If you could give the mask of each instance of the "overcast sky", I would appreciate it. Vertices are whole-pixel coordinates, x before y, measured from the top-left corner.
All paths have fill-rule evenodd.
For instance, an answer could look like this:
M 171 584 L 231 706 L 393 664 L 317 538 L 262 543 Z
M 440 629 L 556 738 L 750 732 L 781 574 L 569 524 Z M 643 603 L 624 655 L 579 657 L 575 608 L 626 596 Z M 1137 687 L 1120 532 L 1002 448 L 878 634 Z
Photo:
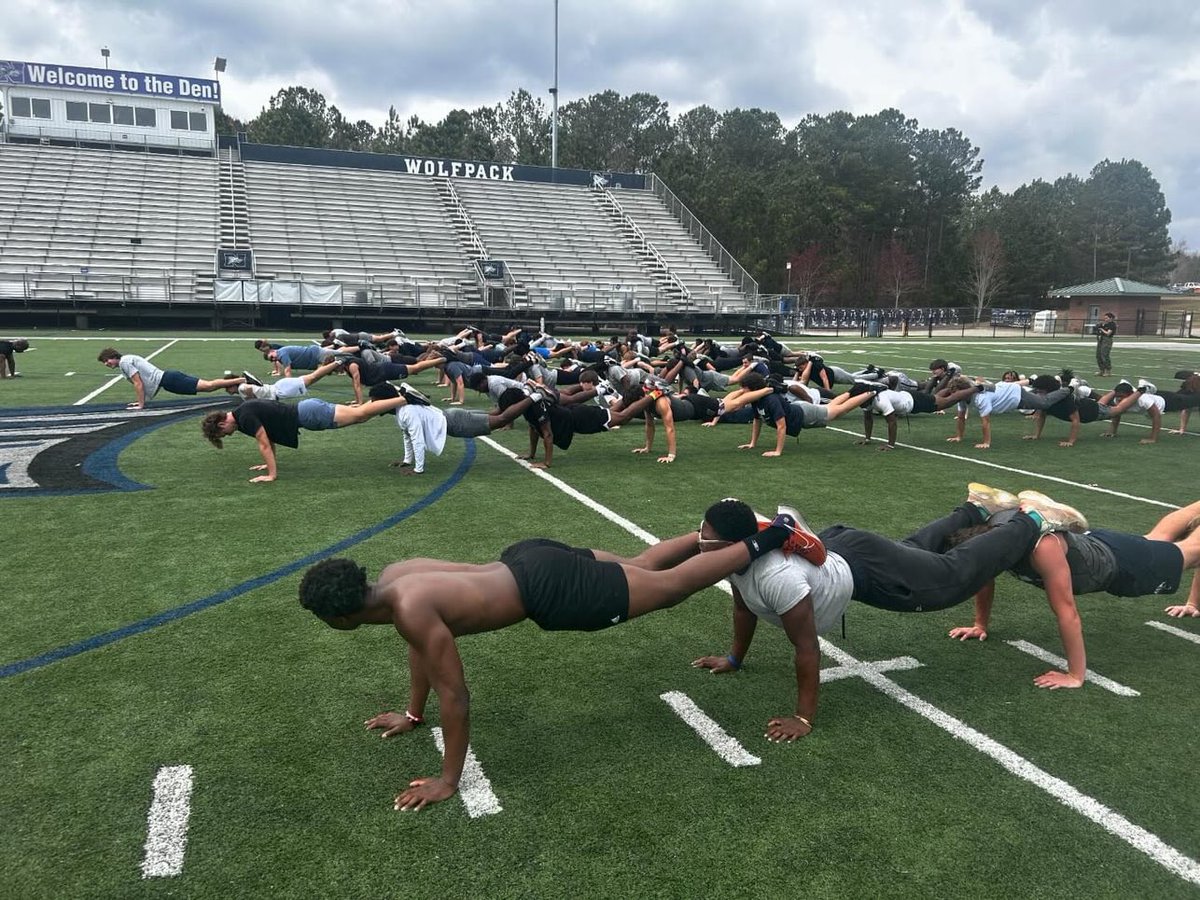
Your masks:
M 957 128 L 982 149 L 984 185 L 1010 190 L 1032 179 L 1087 173 L 1101 159 L 1138 158 L 1157 176 L 1173 214 L 1172 237 L 1200 251 L 1200 3 L 1195 0 L 1055 0 L 1041 4 L 1016 0 L 739 0 L 719 3 L 708 0 L 561 0 L 559 15 L 560 100 L 564 103 L 605 89 L 654 93 L 668 102 L 673 116 L 702 103 L 718 109 L 753 106 L 777 112 L 788 128 L 807 114 L 845 109 L 859 115 L 894 106 L 926 128 Z M 215 55 L 229 58 L 222 80 L 225 109 L 242 120 L 254 117 L 278 89 L 295 84 L 316 88 L 348 117 L 382 124 L 388 107 L 435 122 L 451 109 L 496 104 L 519 86 L 545 98 L 553 80 L 553 0 L 192 0 L 5 0 L 0 59 L 101 66 L 100 46 L 110 47 L 112 68 L 210 77 Z

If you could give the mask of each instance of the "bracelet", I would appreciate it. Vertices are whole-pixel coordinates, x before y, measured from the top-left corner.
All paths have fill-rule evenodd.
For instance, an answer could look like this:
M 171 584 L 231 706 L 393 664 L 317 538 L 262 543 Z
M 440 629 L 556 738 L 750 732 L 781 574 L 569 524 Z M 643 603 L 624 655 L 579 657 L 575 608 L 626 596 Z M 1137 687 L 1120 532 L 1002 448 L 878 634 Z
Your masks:
M 731 666 L 735 669 L 740 670 L 741 666 L 741 663 L 737 657 L 732 654 L 727 655 L 727 660 Z
M 804 717 L 799 715 L 795 715 L 792 717 L 796 718 L 811 729 L 813 728 L 811 721 Z
M 424 723 L 424 718 L 416 715 L 406 709 L 404 714 L 407 720 L 413 723 L 414 726 L 418 726 Z

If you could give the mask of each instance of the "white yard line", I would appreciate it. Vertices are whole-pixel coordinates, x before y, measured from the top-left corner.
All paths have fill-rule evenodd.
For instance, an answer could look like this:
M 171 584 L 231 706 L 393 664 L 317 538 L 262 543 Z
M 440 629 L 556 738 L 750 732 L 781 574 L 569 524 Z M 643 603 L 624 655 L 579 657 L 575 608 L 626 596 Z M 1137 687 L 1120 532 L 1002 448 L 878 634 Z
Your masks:
M 109 388 L 120 381 L 125 380 L 123 375 L 116 375 L 97 389 L 74 403 L 73 405 L 78 406 L 84 405 Z M 144 358 L 149 360 L 173 346 L 180 339 L 173 339 L 168 343 Z M 150 398 L 146 398 L 148 403 Z
M 470 746 L 468 746 L 463 770 L 458 789 L 459 794 L 469 817 L 474 818 L 498 813 L 502 811 L 502 807 Z M 436 726 L 430 729 L 438 751 L 444 755 L 444 736 L 441 728 Z
M 1066 671 L 1068 667 L 1067 660 L 1039 646 L 1023 640 L 1011 640 L 1004 643 L 1027 654 Z M 1085 672 L 1085 681 L 1093 683 L 1102 688 L 1120 696 L 1133 697 L 1140 696 L 1140 692 L 1098 674 L 1088 668 Z
M 886 695 L 993 760 L 1011 773 L 1055 798 L 1068 808 L 1098 825 L 1182 879 L 1200 886 L 1200 863 L 1181 853 L 1150 832 L 1060 779 L 1050 774 L 1003 745 L 913 694 L 872 668 L 872 664 L 859 660 L 822 637 L 820 643 L 823 652 L 844 667 L 857 669 L 855 674 Z M 571 487 L 544 470 L 532 469 L 535 474 L 605 518 L 649 544 L 658 543 L 657 538 L 608 508 Z M 515 454 L 488 438 L 478 438 L 503 454 L 515 459 Z M 726 581 L 718 585 L 729 594 L 730 589 Z
M 755 766 L 761 764 L 761 759 L 751 754 L 734 738 L 727 733 L 719 724 L 700 709 L 689 696 L 679 691 L 669 691 L 659 695 L 685 723 L 726 762 L 733 767 Z
M 141 864 L 142 878 L 177 876 L 181 872 L 186 848 L 190 803 L 193 786 L 193 770 L 190 765 L 160 767 L 153 784 L 153 799 L 148 815 L 144 858 Z
M 1148 621 L 1143 624 L 1170 634 L 1177 636 L 1194 643 L 1200 644 L 1200 635 L 1163 623 L 1155 621 Z
M 609 521 L 651 546 L 658 542 L 658 538 L 642 528 L 568 485 L 545 470 L 532 468 L 528 461 L 517 459 L 517 454 L 487 437 L 479 437 L 480 441 L 512 459 L 535 475 L 540 477 L 558 489 Z
M 1025 759 L 1000 743 L 916 696 L 881 674 L 865 671 L 861 677 L 880 691 L 990 758 L 1013 774 L 1052 796 L 1068 808 L 1095 823 L 1182 879 L 1200 886 L 1200 863 L 1181 853 L 1147 830 Z M 859 663 L 851 655 L 822 639 L 822 650 L 845 666 Z
M 864 662 L 851 666 L 842 665 L 820 669 L 820 683 L 824 683 L 848 678 L 861 676 L 866 669 L 876 673 L 919 668 L 922 664 L 913 657 L 905 656 L 874 662 Z
M 897 441 L 896 446 L 950 459 L 1053 482 L 1081 489 L 1118 497 L 1170 509 L 1180 509 L 1177 505 L 1092 485 L 1072 481 L 1059 477 L 1003 465 L 985 460 L 908 444 Z M 829 425 L 825 430 L 833 431 L 860 438 L 864 437 L 862 433 Z M 875 438 L 877 442 L 883 438 Z

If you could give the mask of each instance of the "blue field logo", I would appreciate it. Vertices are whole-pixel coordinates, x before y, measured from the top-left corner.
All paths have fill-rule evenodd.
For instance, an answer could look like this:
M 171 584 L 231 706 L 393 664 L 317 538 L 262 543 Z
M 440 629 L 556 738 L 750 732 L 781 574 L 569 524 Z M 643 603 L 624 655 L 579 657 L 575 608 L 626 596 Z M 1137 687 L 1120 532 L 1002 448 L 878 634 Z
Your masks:
M 139 438 L 158 428 L 184 420 L 229 403 L 225 398 L 200 401 L 178 401 L 159 403 L 142 410 L 129 410 L 120 405 L 51 407 L 12 409 L 0 412 L 0 498 L 139 490 L 149 487 L 123 476 L 116 463 L 120 452 Z

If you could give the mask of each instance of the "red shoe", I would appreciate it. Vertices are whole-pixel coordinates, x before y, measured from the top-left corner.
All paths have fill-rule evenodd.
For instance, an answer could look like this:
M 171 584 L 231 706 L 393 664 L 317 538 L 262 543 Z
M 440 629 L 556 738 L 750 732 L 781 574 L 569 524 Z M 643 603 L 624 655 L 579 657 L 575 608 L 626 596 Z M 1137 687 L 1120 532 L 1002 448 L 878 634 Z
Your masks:
M 827 557 L 827 552 L 823 543 L 796 509 L 781 505 L 777 509 L 778 514 L 776 522 L 781 518 L 791 520 L 785 523 L 791 533 L 782 549 L 785 554 L 795 554 L 816 566 L 823 565 Z

